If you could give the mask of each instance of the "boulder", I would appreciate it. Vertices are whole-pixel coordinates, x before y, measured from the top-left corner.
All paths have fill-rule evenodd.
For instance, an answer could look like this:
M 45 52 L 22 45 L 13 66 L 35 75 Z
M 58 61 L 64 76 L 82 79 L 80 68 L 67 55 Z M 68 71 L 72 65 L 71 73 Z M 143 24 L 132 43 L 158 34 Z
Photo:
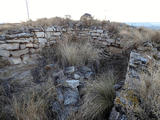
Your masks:
M 7 38 L 5 39 L 8 39 L 20 38 L 24 38 L 33 37 L 33 34 L 31 33 L 20 33 L 18 34 L 13 34 L 4 36 Z
M 60 36 L 61 34 L 61 32 L 54 32 L 53 35 L 56 36 Z

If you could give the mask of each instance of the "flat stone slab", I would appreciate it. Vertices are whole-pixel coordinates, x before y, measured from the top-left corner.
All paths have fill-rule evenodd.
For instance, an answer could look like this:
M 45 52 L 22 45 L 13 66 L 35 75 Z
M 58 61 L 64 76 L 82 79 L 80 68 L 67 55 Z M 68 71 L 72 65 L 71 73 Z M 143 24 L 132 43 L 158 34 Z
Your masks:
M 0 50 L 0 56 L 7 57 L 11 56 L 10 55 L 10 52 L 6 50 Z
M 79 80 L 66 80 L 67 85 L 71 87 L 72 88 L 77 88 L 79 85 Z
M 14 50 L 19 49 L 19 44 L 15 43 L 13 44 L 0 44 L 0 49 L 9 50 Z
M 13 51 L 11 51 L 11 55 L 15 57 L 19 57 L 20 56 L 28 53 L 29 51 L 29 49 L 27 48 L 23 50 Z

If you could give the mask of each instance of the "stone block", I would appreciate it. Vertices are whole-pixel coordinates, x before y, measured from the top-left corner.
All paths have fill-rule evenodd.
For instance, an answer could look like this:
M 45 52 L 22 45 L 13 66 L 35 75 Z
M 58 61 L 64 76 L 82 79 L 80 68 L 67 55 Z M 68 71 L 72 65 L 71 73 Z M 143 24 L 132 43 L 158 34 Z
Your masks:
M 6 50 L 1 50 L 0 48 L 0 56 L 7 57 L 9 57 L 10 56 L 10 52 Z
M 13 43 L 15 44 L 0 44 L 0 49 L 11 50 L 15 50 L 19 49 L 19 44 L 17 43 Z
M 66 80 L 67 85 L 72 88 L 77 88 L 79 85 L 79 80 Z
M 20 44 L 20 48 L 21 50 L 26 48 L 26 45 L 24 44 Z
M 26 46 L 28 48 L 33 48 L 33 43 L 27 43 Z
M 100 36 L 100 33 L 91 33 L 91 36 Z
M 109 43 L 115 43 L 115 39 L 107 39 L 106 41 Z
M 45 37 L 45 36 L 44 32 L 35 32 L 36 36 L 39 38 L 40 37 L 41 38 Z
M 15 57 L 19 57 L 20 56 L 28 53 L 29 51 L 29 49 L 27 48 L 23 50 L 11 51 L 11 55 Z
M 99 29 L 97 29 L 98 34 L 99 33 L 103 33 L 103 30 Z
M 38 38 L 39 43 L 46 43 L 47 41 L 47 39 L 43 38 Z
M 18 58 L 14 57 L 10 57 L 9 60 L 11 63 L 12 64 L 21 64 L 22 63 L 21 58 L 17 57 Z
M 61 32 L 54 32 L 53 35 L 56 36 L 60 36 L 61 34 Z
M 25 55 L 23 55 L 22 58 L 24 64 L 27 64 L 30 58 L 31 57 L 27 54 Z
M 38 44 L 33 44 L 34 49 L 35 48 L 39 48 Z
M 1 41 L 0 39 L 0 44 L 4 44 L 5 42 L 6 41 Z
M 53 30 L 53 28 L 51 27 L 47 27 L 45 31 L 48 32 L 54 31 Z
M 32 42 L 35 40 L 32 38 L 26 38 L 27 41 Z
M 21 38 L 19 39 L 6 40 L 6 42 L 11 43 L 28 43 L 29 41 L 29 39 Z
M 33 48 L 31 48 L 29 49 L 30 53 L 35 53 L 37 51 Z
M 45 38 L 51 38 L 52 34 L 52 32 L 46 32 L 45 34 Z

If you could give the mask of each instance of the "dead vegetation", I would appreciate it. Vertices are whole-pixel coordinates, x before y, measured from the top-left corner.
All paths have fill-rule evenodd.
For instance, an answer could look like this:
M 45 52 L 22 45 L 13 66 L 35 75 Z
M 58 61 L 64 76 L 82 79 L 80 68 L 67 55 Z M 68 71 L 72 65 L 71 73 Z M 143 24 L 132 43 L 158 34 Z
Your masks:
M 84 99 L 84 103 L 82 107 L 82 111 L 83 116 L 87 119 L 97 119 L 101 120 L 102 119 L 107 118 L 107 116 L 109 112 L 113 105 L 113 101 L 115 96 L 115 93 L 113 85 L 114 85 L 116 81 L 112 73 L 110 74 L 105 73 L 100 75 L 95 78 L 95 81 L 91 82 L 88 83 L 87 88 L 87 92 Z
M 160 32 L 158 31 L 156 32 L 155 32 L 151 38 L 152 42 L 158 43 L 159 45 L 160 41 Z
M 35 88 L 31 88 L 33 89 L 26 92 L 24 92 L 21 96 L 17 98 L 15 97 L 13 100 L 13 105 L 12 103 L 14 113 L 17 120 L 48 120 L 49 118 L 50 117 L 46 115 L 49 113 L 48 108 L 49 100 L 53 100 L 55 99 L 54 92 L 55 94 L 55 89 L 53 84 L 49 83 L 48 84 L 41 88 L 36 90 Z M 56 116 L 55 117 L 56 119 Z
M 155 31 L 150 29 L 144 28 L 140 27 L 142 28 L 125 27 L 121 27 L 119 31 L 120 31 L 119 34 L 122 40 L 121 40 L 124 44 L 123 43 L 124 47 L 124 48 L 128 48 L 132 46 L 135 46 L 135 49 L 140 45 L 145 42 L 148 41 L 154 40 L 153 39 L 154 34 L 155 36 Z
M 137 116 L 141 119 L 143 119 L 158 120 L 160 117 L 160 102 L 159 104 L 160 98 L 160 80 L 159 82 L 160 75 L 160 71 L 159 70 L 156 72 L 152 73 L 152 75 L 151 76 L 146 74 L 142 75 L 140 79 L 141 79 L 141 84 L 137 83 L 136 86 L 135 92 L 138 97 L 140 100 L 141 101 L 142 101 L 140 105 L 142 107 L 139 110 L 139 116 Z
M 93 61 L 97 59 L 98 58 L 98 54 L 97 50 L 92 47 L 89 43 L 85 44 L 81 45 L 83 44 L 73 43 L 62 43 L 64 44 L 59 44 L 57 48 L 58 49 L 57 52 L 59 61 L 64 65 L 84 65 L 88 63 L 89 61 Z
M 85 65 L 89 63 L 89 62 L 93 62 L 98 59 L 99 55 L 99 50 L 93 47 L 88 40 L 89 39 L 79 39 L 74 36 L 74 35 L 70 35 L 66 37 L 61 41 L 57 41 L 59 42 L 57 44 L 53 46 L 48 48 L 44 48 L 41 53 L 42 56 L 46 58 L 45 59 L 48 64 L 54 61 L 56 62 L 62 67 L 75 65 L 76 66 Z

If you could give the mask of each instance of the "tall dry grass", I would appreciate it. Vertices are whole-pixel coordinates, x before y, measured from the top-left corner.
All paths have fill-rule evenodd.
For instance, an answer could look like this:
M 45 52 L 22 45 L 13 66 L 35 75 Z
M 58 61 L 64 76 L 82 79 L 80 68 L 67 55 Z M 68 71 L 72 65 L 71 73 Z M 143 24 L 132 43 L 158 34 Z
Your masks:
M 65 42 L 61 42 L 61 43 L 57 45 L 56 51 L 57 57 L 62 65 L 64 66 L 69 65 L 84 65 L 88 63 L 89 61 L 93 61 L 97 59 L 98 59 L 98 50 L 91 45 L 88 41 L 86 42 L 81 42 L 81 40 L 78 41 L 80 42 L 76 41 L 78 42 L 69 41 Z
M 13 102 L 12 104 L 14 115 L 17 120 L 47 120 L 50 118 L 48 117 L 56 118 L 56 116 L 51 116 L 51 112 L 49 110 L 49 103 L 50 101 L 54 101 L 56 96 L 56 92 L 55 87 L 52 82 L 47 82 L 42 85 L 35 87 L 37 88 L 32 88 L 24 92 L 19 96 L 17 98 L 17 96 L 13 98 Z
M 124 46 L 124 48 L 128 48 L 134 45 L 137 45 L 134 47 L 137 47 L 144 42 L 149 41 L 153 40 L 152 39 L 153 34 L 154 36 L 155 31 L 150 29 L 144 28 L 140 27 L 142 28 L 125 27 L 122 28 L 118 31 L 120 31 L 119 34 L 121 37 L 121 42 Z
M 158 31 L 156 31 L 152 36 L 151 40 L 153 40 L 151 41 L 159 44 L 160 42 L 160 32 Z
M 160 118 L 160 70 L 159 70 L 156 72 L 152 73 L 152 75 L 142 74 L 140 80 L 141 78 L 141 83 L 139 84 L 138 82 L 136 85 L 135 92 L 138 97 L 139 95 L 139 98 L 141 102 L 140 107 L 141 105 L 141 112 L 143 113 L 139 114 L 142 116 L 137 116 L 142 119 L 159 120 Z
M 85 119 L 89 119 L 90 120 L 94 119 L 98 119 L 100 120 L 108 117 L 107 116 L 107 115 L 111 109 L 113 105 L 113 101 L 115 96 L 115 91 L 113 87 L 114 84 L 116 80 L 112 73 L 107 73 L 109 74 L 104 74 L 97 76 L 95 81 L 91 82 L 91 83 L 89 82 L 87 86 L 87 92 L 84 99 L 84 103 L 82 107 L 82 113 Z

